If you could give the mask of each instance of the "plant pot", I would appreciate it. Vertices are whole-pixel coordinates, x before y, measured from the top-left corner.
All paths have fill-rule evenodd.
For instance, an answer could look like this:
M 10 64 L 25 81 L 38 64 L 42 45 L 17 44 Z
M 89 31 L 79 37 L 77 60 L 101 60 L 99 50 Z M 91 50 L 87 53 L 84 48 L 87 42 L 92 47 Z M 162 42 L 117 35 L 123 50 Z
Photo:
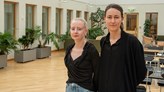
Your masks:
M 90 39 L 89 38 L 88 42 L 92 43 L 96 48 L 99 53 L 101 50 L 100 44 L 100 40 Z
M 36 59 L 36 49 L 28 49 L 30 50 L 25 50 L 15 51 L 14 56 L 15 61 L 18 62 L 24 62 L 31 61 Z
M 152 44 L 153 39 L 151 37 L 143 36 L 143 44 Z
M 72 39 L 66 39 L 64 43 L 64 49 L 66 49 L 69 45 L 74 43 L 74 40 Z
M 7 55 L 0 55 L 0 68 L 3 68 L 7 66 Z
M 36 48 L 36 57 L 39 58 L 43 58 L 51 56 L 51 47 L 47 47 L 49 46 L 41 48 Z

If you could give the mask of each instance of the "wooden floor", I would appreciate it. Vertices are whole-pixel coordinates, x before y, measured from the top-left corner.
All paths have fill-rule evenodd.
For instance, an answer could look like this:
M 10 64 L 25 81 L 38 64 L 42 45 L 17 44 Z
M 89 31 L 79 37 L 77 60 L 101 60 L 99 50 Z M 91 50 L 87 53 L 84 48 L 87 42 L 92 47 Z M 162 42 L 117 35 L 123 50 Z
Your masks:
M 25 63 L 17 63 L 12 60 L 10 61 L 8 61 L 8 66 L 2 69 L 0 69 L 0 92 L 65 92 L 65 82 L 67 78 L 67 72 L 64 63 L 64 51 L 55 51 L 54 53 L 53 51 L 51 57 L 43 59 L 39 59 Z M 159 92 L 159 88 L 155 83 L 155 81 L 153 81 L 153 83 L 151 87 L 151 92 Z M 164 91 L 164 88 L 163 89 Z

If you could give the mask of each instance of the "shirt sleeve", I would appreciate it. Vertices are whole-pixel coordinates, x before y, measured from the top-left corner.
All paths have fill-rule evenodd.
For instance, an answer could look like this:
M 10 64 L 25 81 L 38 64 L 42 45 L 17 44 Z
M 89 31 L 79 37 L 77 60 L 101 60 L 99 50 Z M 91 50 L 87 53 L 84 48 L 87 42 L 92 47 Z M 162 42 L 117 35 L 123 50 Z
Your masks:
M 92 48 L 91 51 L 90 55 L 91 53 L 91 59 L 94 73 L 93 78 L 93 84 L 95 88 L 96 91 L 98 88 L 98 70 L 99 68 L 98 67 L 99 63 L 98 65 L 99 61 L 99 58 L 100 60 L 99 55 L 99 54 L 97 50 L 94 46 L 90 47 Z
M 137 85 L 145 78 L 147 69 L 146 68 L 144 57 L 144 52 L 143 47 L 139 40 L 137 38 L 133 40 L 133 45 L 134 57 L 135 63 L 136 75 L 137 81 L 136 85 Z

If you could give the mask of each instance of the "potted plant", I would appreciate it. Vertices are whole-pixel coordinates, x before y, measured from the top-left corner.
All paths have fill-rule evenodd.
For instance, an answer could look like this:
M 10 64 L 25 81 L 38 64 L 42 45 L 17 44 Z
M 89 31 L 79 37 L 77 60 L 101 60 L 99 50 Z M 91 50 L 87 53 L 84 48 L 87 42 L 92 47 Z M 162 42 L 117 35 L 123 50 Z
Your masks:
M 18 43 L 13 37 L 10 33 L 1 33 L 0 31 L 0 68 L 6 67 L 7 65 L 7 54 L 9 54 L 11 50 L 16 50 L 17 48 L 17 46 L 16 46 Z
M 98 8 L 96 12 L 91 13 L 90 17 L 91 23 L 91 28 L 88 29 L 88 32 L 87 37 L 88 41 L 94 44 L 98 50 L 99 52 L 100 50 L 100 44 L 99 46 L 100 40 L 96 40 L 95 41 L 96 37 L 104 35 L 104 31 L 106 28 L 104 25 L 104 11 L 99 8 Z M 66 49 L 68 45 L 74 43 L 74 42 L 71 38 L 69 32 L 69 31 L 68 29 L 64 35 L 60 35 L 59 37 L 60 41 L 64 42 L 64 49 Z
M 38 32 L 36 37 L 39 43 L 37 49 L 36 57 L 39 58 L 49 57 L 51 54 L 51 47 L 49 46 L 45 46 L 51 42 L 54 44 L 57 49 L 59 49 L 58 43 L 57 42 L 58 36 L 53 32 L 52 32 L 48 34 L 42 34 L 41 31 L 40 27 L 39 27 L 36 29 L 40 31 Z
M 91 24 L 91 28 L 89 28 L 88 36 L 86 36 L 90 39 L 96 39 L 97 36 L 100 36 L 104 34 L 104 30 L 107 28 L 104 26 L 105 21 L 104 23 L 104 11 L 99 8 L 98 8 L 96 12 L 92 12 L 90 16 Z
M 87 37 L 89 40 L 87 40 L 96 46 L 94 47 L 96 47 L 99 52 L 101 49 L 99 43 L 100 45 L 100 40 L 96 40 L 97 37 L 100 36 L 104 35 L 104 30 L 107 28 L 103 25 L 105 25 L 104 18 L 104 16 L 105 12 L 99 8 L 98 8 L 96 12 L 91 13 L 90 17 L 91 23 L 91 28 L 89 28 L 88 32 L 89 30 Z
M 150 30 L 150 20 L 148 19 L 146 19 L 144 25 L 144 36 L 151 37 Z
M 36 49 L 32 48 L 29 47 L 32 46 L 32 45 L 36 39 L 36 35 L 38 32 L 39 31 L 35 29 L 37 28 L 32 28 L 30 29 L 26 29 L 26 31 L 25 35 L 24 35 L 20 38 L 18 39 L 18 43 L 19 42 L 22 49 L 17 51 L 15 51 L 14 56 L 15 61 L 18 62 L 25 62 L 33 60 L 37 59 L 36 58 Z
M 152 36 L 151 32 L 150 31 L 151 23 L 149 19 L 146 19 L 144 25 L 144 30 L 143 43 L 145 46 L 151 44 L 152 44 L 153 39 Z
M 59 40 L 59 42 L 63 42 L 64 44 L 64 49 L 68 48 L 66 47 L 68 46 L 73 43 L 74 43 L 74 42 L 70 35 L 69 30 L 68 30 L 65 32 L 66 33 L 58 36 Z

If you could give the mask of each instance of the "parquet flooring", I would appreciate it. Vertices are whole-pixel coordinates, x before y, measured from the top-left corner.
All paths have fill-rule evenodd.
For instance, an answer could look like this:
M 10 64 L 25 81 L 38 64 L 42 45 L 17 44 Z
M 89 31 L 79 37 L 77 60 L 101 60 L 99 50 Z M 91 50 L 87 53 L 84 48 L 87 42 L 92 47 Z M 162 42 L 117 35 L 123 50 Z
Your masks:
M 24 63 L 17 63 L 12 60 L 8 61 L 8 64 L 6 68 L 0 69 L 0 92 L 65 92 L 65 82 L 67 78 L 67 72 L 64 63 L 64 52 L 63 50 L 61 51 L 56 51 L 52 52 L 51 57 L 42 59 L 37 59 L 37 60 Z M 154 80 L 153 83 L 151 86 L 151 92 L 159 92 L 159 88 L 156 84 Z M 164 91 L 164 88 L 163 89 Z

